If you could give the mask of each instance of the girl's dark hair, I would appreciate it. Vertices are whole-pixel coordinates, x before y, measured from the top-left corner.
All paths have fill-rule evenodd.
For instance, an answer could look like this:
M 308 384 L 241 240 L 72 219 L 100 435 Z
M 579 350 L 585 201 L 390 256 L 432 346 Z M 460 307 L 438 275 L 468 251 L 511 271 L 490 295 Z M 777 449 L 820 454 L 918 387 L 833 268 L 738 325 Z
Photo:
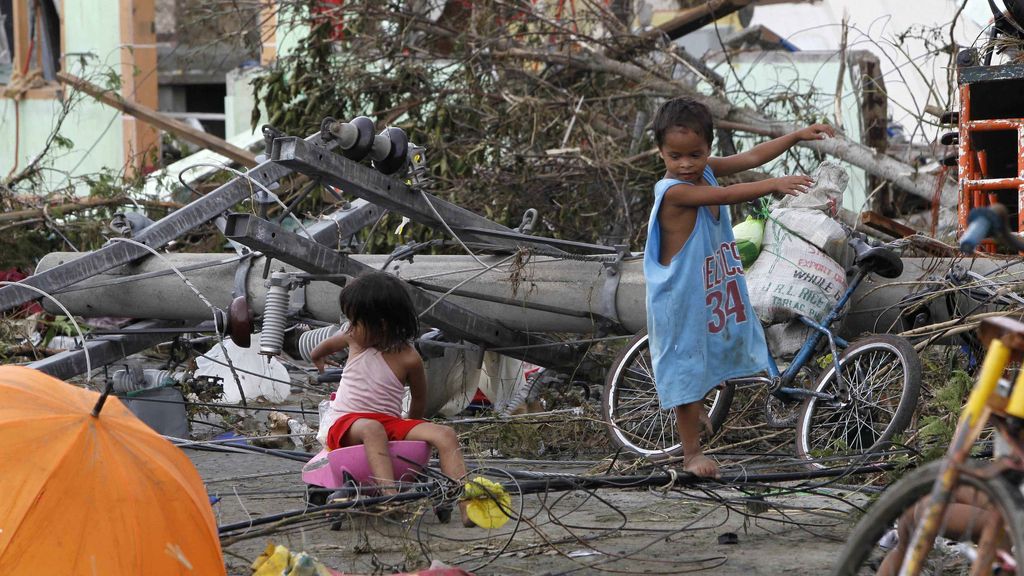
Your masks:
M 706 106 L 691 98 L 685 97 L 668 100 L 658 108 L 653 123 L 653 128 L 657 145 L 660 149 L 664 142 L 665 136 L 670 129 L 678 127 L 692 131 L 705 139 L 709 147 L 712 145 L 714 128 L 712 115 Z
M 417 336 L 418 330 L 417 316 L 411 299 L 401 281 L 387 273 L 373 272 L 356 278 L 348 283 L 339 295 L 339 304 L 342 312 L 353 326 L 357 324 L 362 326 L 368 338 L 367 345 L 385 352 L 401 349 Z

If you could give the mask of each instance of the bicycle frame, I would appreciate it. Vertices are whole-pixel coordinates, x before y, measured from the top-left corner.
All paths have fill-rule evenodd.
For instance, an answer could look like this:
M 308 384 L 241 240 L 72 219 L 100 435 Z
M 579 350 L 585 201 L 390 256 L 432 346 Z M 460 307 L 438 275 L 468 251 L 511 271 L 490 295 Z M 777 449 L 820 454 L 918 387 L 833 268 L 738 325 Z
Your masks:
M 1019 356 L 1019 346 L 1012 349 L 999 338 L 993 338 L 989 344 L 976 385 L 972 390 L 960 415 L 954 435 L 920 521 L 915 529 L 899 572 L 900 576 L 911 576 L 920 573 L 925 559 L 931 550 L 964 464 L 969 459 L 971 447 L 991 418 L 995 417 L 1001 421 L 1007 416 L 1019 416 L 1024 414 L 1024 369 L 1019 373 L 1014 384 L 1007 397 L 997 392 L 1001 377 L 1012 356 Z
M 823 337 L 827 339 L 836 373 L 839 389 L 848 393 L 842 380 L 838 349 L 849 347 L 849 342 L 834 334 L 830 328 L 831 324 L 837 320 L 859 285 L 869 273 L 859 267 L 853 278 L 841 297 L 820 323 L 802 315 L 798 319 L 814 331 L 805 341 L 790 364 L 785 371 L 780 371 L 769 349 L 768 377 L 757 376 L 737 378 L 730 381 L 739 384 L 766 384 L 778 387 L 773 390 L 773 394 L 784 400 L 814 397 L 824 400 L 834 400 L 834 395 L 821 393 L 799 387 L 790 386 L 800 371 L 814 355 Z

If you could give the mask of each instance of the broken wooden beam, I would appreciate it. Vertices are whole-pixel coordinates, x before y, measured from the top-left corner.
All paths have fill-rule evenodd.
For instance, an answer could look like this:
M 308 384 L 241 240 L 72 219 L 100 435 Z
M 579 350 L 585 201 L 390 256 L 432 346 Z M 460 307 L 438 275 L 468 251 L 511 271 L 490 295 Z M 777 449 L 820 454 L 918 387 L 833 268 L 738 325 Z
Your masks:
M 180 203 L 172 202 L 145 200 L 133 200 L 125 197 L 115 198 L 91 197 L 72 202 L 63 201 L 46 203 L 43 207 L 11 211 L 0 213 L 0 223 L 11 222 L 26 219 L 38 218 L 47 216 L 57 217 L 68 213 L 100 207 L 136 204 L 154 208 L 177 209 L 182 207 Z
M 57 79 L 91 96 L 101 102 L 158 128 L 170 132 L 187 141 L 220 154 L 246 167 L 253 167 L 257 165 L 255 154 L 233 145 L 222 139 L 194 128 L 148 107 L 126 100 L 117 93 L 105 89 L 83 79 L 64 72 L 57 72 Z
M 641 38 L 649 39 L 664 36 L 671 40 L 684 36 L 716 20 L 724 17 L 751 4 L 751 0 L 711 0 L 703 4 L 683 10 L 672 19 L 641 34 Z
M 877 212 L 870 211 L 865 211 L 860 214 L 860 219 L 862 223 L 875 229 L 897 238 L 904 238 L 918 234 L 917 230 L 911 227 L 896 221 Z

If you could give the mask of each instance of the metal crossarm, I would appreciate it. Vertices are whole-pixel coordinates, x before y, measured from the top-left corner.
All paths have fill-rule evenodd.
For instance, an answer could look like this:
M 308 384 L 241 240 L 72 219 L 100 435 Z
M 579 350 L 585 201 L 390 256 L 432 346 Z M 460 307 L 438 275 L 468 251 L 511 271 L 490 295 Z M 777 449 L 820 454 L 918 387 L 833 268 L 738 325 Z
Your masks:
M 616 254 L 616 249 L 606 246 L 555 240 L 520 233 L 452 203 L 410 187 L 399 180 L 295 137 L 283 137 L 275 140 L 272 158 L 277 162 L 309 176 L 316 177 L 333 186 L 423 224 L 439 228 L 447 227 L 459 233 L 463 240 L 492 244 L 511 249 L 527 246 L 540 254 L 557 257 L 567 255 L 567 250 L 578 253 L 599 254 Z
M 550 342 L 542 338 L 512 330 L 497 322 L 444 300 L 438 301 L 436 296 L 404 282 L 416 310 L 429 310 L 422 318 L 423 322 L 439 329 L 453 337 L 470 341 L 487 347 L 504 348 L 530 346 L 524 349 L 503 350 L 503 354 L 551 368 L 571 369 L 579 365 L 579 353 L 569 345 Z M 250 214 L 230 214 L 225 227 L 226 237 L 281 261 L 315 274 L 344 274 L 356 276 L 376 269 L 293 233 Z M 535 347 L 547 343 L 553 345 Z
M 250 195 L 254 186 L 245 178 L 237 177 L 204 196 L 161 219 L 138 234 L 134 239 L 153 248 L 158 248 L 216 217 Z M 47 292 L 52 293 L 83 280 L 150 254 L 147 249 L 123 242 L 109 244 L 83 257 L 26 278 L 22 282 Z M 266 160 L 248 172 L 249 176 L 264 185 L 268 185 L 291 173 L 292 169 Z M 22 303 L 38 298 L 39 294 L 28 289 L 13 285 L 0 288 L 0 311 L 5 311 Z M 309 137 L 309 145 L 319 144 L 321 138 L 318 133 Z
M 91 338 L 85 342 L 83 348 L 63 352 L 28 364 L 29 367 L 63 380 L 69 379 L 86 372 L 86 352 L 90 356 L 94 369 L 119 360 L 129 355 L 145 350 L 170 339 L 169 335 L 159 330 L 169 328 L 183 329 L 192 327 L 198 332 L 213 329 L 212 321 L 195 324 L 179 321 L 155 320 L 145 320 L 130 325 L 125 329 L 141 332 L 136 334 L 118 334 Z

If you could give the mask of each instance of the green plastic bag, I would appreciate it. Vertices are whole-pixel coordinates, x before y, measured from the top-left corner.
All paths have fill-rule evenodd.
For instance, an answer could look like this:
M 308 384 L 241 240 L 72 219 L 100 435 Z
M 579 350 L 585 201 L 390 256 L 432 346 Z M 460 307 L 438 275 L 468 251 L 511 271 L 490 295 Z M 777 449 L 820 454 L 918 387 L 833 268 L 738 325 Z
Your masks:
M 735 237 L 737 249 L 741 259 L 742 264 L 746 269 L 755 262 L 761 250 L 765 226 L 764 221 L 757 219 L 752 216 L 748 216 L 745 221 L 738 224 L 733 227 L 733 232 Z

